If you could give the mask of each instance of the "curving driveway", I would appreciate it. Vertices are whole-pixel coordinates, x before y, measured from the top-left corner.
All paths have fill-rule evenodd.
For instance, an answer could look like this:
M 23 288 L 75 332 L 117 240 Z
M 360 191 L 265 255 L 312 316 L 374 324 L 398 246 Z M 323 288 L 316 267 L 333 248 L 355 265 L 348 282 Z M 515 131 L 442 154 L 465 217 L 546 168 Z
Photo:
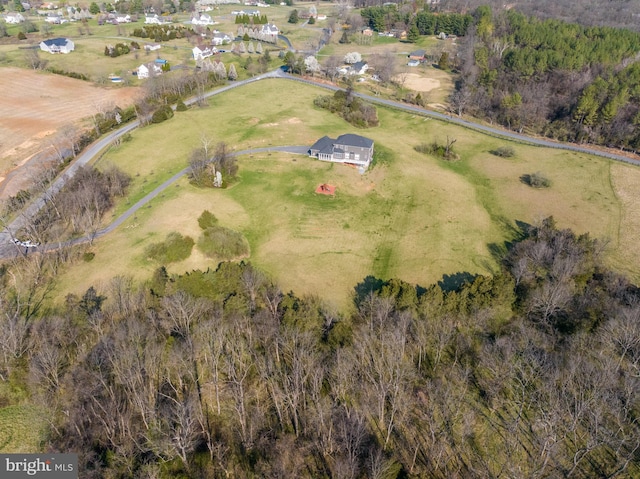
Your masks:
M 73 176 L 77 170 L 99 156 L 102 151 L 112 144 L 114 140 L 139 126 L 139 121 L 136 120 L 98 140 L 81 153 L 71 166 L 38 198 L 31 203 L 21 214 L 0 232 L 0 258 L 13 257 L 26 252 L 14 244 L 14 233 L 26 225 L 32 219 L 48 200 L 62 188 L 67 180 Z M 428 117 L 448 122 L 494 136 L 526 143 L 537 146 L 561 149 L 589 154 L 640 166 L 640 161 L 623 155 L 593 149 L 573 144 L 561 143 L 520 134 L 459 118 L 435 111 L 355 92 L 355 95 L 370 102 Z M 163 183 L 135 204 L 108 226 L 92 235 L 53 245 L 45 245 L 36 249 L 44 250 L 69 245 L 89 242 L 114 230 L 165 189 L 188 172 L 187 167 Z M 249 79 L 232 83 L 216 90 L 205 93 L 203 99 L 267 78 L 277 78 L 304 83 L 332 91 L 341 90 L 336 86 L 317 82 L 285 73 L 281 68 Z M 278 151 L 301 154 L 306 154 L 309 146 L 282 146 L 239 151 L 233 153 L 234 156 L 271 151 Z M 199 98 L 192 98 L 184 102 L 190 104 L 197 102 Z

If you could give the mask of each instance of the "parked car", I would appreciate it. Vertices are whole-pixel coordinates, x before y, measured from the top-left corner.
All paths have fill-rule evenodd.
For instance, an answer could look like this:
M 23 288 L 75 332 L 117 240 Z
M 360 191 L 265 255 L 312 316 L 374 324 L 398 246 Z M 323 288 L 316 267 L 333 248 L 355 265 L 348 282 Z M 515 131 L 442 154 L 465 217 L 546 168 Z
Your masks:
M 413 67 L 419 66 L 420 62 L 419 60 L 410 60 L 407 64 L 408 66 Z

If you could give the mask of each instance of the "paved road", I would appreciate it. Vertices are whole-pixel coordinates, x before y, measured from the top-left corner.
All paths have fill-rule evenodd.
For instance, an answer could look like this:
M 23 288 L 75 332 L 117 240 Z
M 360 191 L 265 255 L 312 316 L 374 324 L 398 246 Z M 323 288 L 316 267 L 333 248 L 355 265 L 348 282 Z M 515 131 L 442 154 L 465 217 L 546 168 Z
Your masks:
M 102 138 L 87 148 L 65 172 L 49 188 L 43 195 L 28 206 L 22 214 L 0 232 L 0 257 L 11 257 L 24 253 L 24 249 L 13 244 L 14 233 L 29 222 L 52 196 L 60 190 L 68 179 L 72 177 L 78 169 L 96 157 L 117 138 L 138 127 L 140 122 L 134 121 Z M 599 156 L 610 159 L 640 166 L 640 161 L 610 152 L 596 150 L 572 144 L 559 143 L 548 140 L 528 136 L 455 117 L 439 112 L 364 94 L 356 93 L 357 96 L 371 102 L 448 122 L 494 136 L 513 140 L 539 146 L 562 149 Z M 70 242 L 40 247 L 42 249 L 86 242 L 109 233 L 119 226 L 170 185 L 187 173 L 188 168 L 176 174 L 139 201 L 107 227 L 99 231 L 94 235 L 75 239 Z M 207 92 L 202 98 L 207 98 L 241 86 L 268 78 L 277 78 L 309 84 L 332 91 L 340 90 L 337 86 L 316 82 L 288 74 L 280 69 L 272 71 L 246 80 L 235 82 L 213 91 Z M 306 154 L 308 146 L 285 146 L 238 151 L 233 155 L 240 155 L 270 151 L 281 151 L 302 154 Z M 199 98 L 193 98 L 184 102 L 190 104 L 197 102 Z

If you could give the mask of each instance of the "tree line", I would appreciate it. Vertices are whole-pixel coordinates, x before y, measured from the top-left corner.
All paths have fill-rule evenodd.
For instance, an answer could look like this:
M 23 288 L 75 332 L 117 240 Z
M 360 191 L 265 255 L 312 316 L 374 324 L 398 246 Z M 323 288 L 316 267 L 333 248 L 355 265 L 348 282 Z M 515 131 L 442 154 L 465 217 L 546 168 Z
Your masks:
M 465 35 L 467 28 L 471 25 L 473 20 L 471 16 L 467 14 L 453 13 L 446 13 L 436 14 L 430 11 L 428 7 L 416 13 L 410 10 L 400 9 L 395 4 L 382 6 L 369 6 L 361 9 L 360 14 L 364 18 L 371 29 L 377 32 L 388 31 L 400 24 L 407 28 L 416 25 L 420 35 L 432 35 L 443 32 L 460 36 Z
M 118 276 L 101 290 L 91 289 L 45 308 L 47 301 L 60 253 L 19 258 L 0 269 L 0 327 L 0 379 L 46 411 L 50 429 L 44 447 L 49 451 L 79 451 L 81 477 L 330 477 L 334 478 L 459 477 L 636 477 L 640 471 L 638 452 L 640 448 L 640 290 L 625 279 L 601 265 L 602 244 L 588 236 L 557 229 L 550 218 L 535 226 L 523 225 L 513 244 L 492 246 L 502 268 L 491 277 L 458 273 L 444 276 L 439 284 L 423 287 L 395 279 L 385 281 L 369 276 L 353 288 L 353 307 L 338 312 L 315 297 L 286 292 L 249 263 L 221 263 L 217 269 L 170 276 L 162 266 L 142 285 Z

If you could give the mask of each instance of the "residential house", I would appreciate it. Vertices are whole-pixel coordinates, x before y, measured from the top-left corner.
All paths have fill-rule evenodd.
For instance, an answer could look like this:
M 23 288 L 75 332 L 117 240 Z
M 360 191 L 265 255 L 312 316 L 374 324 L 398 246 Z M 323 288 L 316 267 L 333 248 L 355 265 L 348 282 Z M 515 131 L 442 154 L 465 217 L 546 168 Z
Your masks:
M 235 10 L 231 12 L 234 15 L 241 15 L 256 16 L 260 16 L 260 10 L 256 9 L 244 9 L 242 10 Z
M 25 18 L 21 13 L 17 12 L 12 12 L 4 15 L 4 19 L 7 24 L 17 24 L 21 23 L 25 21 Z
M 402 29 L 392 29 L 389 36 L 392 36 L 401 40 L 406 40 L 407 38 L 407 31 Z
M 204 13 L 200 14 L 196 13 L 191 19 L 191 24 L 194 25 L 202 25 L 204 26 L 213 25 L 217 22 L 214 22 L 212 17 L 209 15 Z
M 367 63 L 363 61 L 360 61 L 355 63 L 351 65 L 348 71 L 349 76 L 350 75 L 361 75 L 365 74 L 368 69 L 369 68 Z
M 426 53 L 426 51 L 422 49 L 418 49 L 409 53 L 408 58 L 411 60 L 415 60 L 419 62 L 420 62 L 424 61 Z
M 354 134 L 345 134 L 340 136 L 335 140 L 326 136 L 320 139 L 310 147 L 309 155 L 323 161 L 342 163 L 355 165 L 364 169 L 368 168 L 373 158 L 374 144 L 373 140 Z
M 373 36 L 373 30 L 369 27 L 365 27 L 361 29 L 361 34 L 364 36 Z
M 196 3 L 196 11 L 210 11 L 214 8 L 211 6 L 222 4 L 241 4 L 240 0 L 198 0 Z
M 172 23 L 171 19 L 167 17 L 158 16 L 157 14 L 152 14 L 154 15 L 145 15 L 145 24 L 158 24 L 156 25 L 170 24 Z
M 160 49 L 161 48 L 161 44 L 157 43 L 152 43 L 148 44 L 145 44 L 143 48 L 144 48 L 145 51 L 155 51 Z
M 192 48 L 193 57 L 196 61 L 200 61 L 217 53 L 217 48 L 203 45 L 199 45 Z
M 157 76 L 162 74 L 162 67 L 154 62 L 149 63 L 140 65 L 136 71 L 137 77 L 140 79 L 146 79 Z
M 73 41 L 68 38 L 56 38 L 52 39 L 45 40 L 40 43 L 40 50 L 48 52 L 53 54 L 60 53 L 67 54 L 74 50 L 75 46 Z
M 127 14 L 125 15 L 121 14 L 117 14 L 115 18 L 115 19 L 118 24 L 125 23 L 131 23 L 131 16 Z
M 52 24 L 57 24 L 66 23 L 67 20 L 65 19 L 60 15 L 56 13 L 49 13 L 45 18 L 45 22 Z
M 268 23 L 261 26 L 260 33 L 267 35 L 277 35 L 279 34 L 279 30 L 277 26 L 274 24 Z
M 232 42 L 232 38 L 228 35 L 224 33 L 217 31 L 213 33 L 212 43 L 216 46 L 228 44 Z

